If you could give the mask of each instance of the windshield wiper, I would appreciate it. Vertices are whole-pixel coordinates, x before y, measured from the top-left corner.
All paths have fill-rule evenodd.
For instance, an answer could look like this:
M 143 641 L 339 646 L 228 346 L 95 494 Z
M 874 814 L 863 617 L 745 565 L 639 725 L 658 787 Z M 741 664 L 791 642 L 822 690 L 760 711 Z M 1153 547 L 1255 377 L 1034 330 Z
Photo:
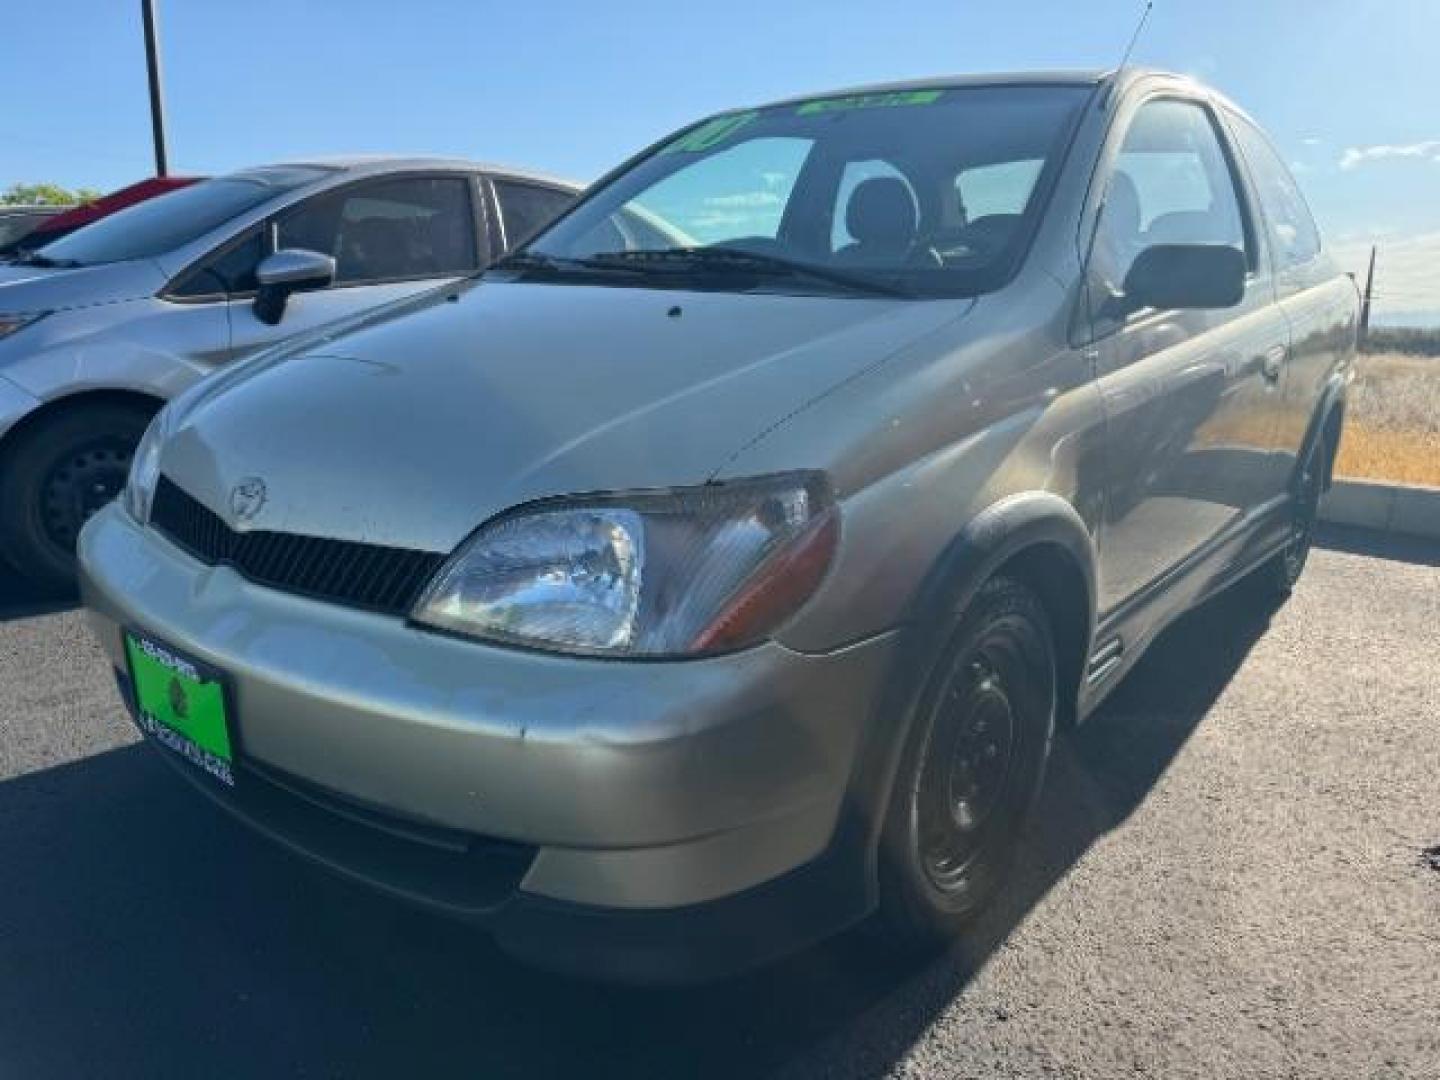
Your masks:
M 12 264 L 44 268 L 78 268 L 84 264 L 72 259 L 55 259 L 40 252 L 26 249 L 19 249 L 14 254 L 11 260 Z
M 697 268 L 809 278 L 851 291 L 913 299 L 913 293 L 897 285 L 865 275 L 766 253 L 723 247 L 683 247 L 671 249 L 646 249 L 600 253 L 584 261 L 589 264 L 604 263 L 635 267 L 673 267 L 679 271 Z
M 504 257 L 480 273 L 495 270 L 512 270 L 522 272 L 528 271 L 562 275 L 569 273 L 590 274 L 608 274 L 617 272 L 637 275 L 642 272 L 639 268 L 629 267 L 582 258 L 559 257 L 531 251 L 519 251 Z

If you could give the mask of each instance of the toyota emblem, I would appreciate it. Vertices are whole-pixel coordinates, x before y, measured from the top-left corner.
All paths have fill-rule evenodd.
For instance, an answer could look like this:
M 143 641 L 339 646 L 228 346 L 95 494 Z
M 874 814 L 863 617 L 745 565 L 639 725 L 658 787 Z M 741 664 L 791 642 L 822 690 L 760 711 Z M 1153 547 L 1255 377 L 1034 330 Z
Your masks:
M 253 519 L 259 512 L 266 500 L 267 490 L 263 480 L 252 477 L 243 480 L 232 489 L 230 497 L 230 507 L 237 521 L 247 521 Z

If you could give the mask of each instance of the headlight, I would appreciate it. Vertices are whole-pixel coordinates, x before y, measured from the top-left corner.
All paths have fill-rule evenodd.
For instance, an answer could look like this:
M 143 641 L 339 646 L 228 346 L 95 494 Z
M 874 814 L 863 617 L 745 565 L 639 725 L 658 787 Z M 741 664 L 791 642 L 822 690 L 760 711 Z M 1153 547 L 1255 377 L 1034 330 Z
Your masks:
M 154 417 L 141 439 L 134 453 L 126 486 L 122 498 L 125 509 L 141 524 L 147 524 L 160 469 L 160 457 L 163 444 L 171 429 L 172 407 L 167 405 Z
M 815 473 L 786 475 L 693 488 L 540 503 L 495 518 L 461 546 L 420 599 L 411 616 L 419 623 L 473 637 L 568 652 L 636 656 L 692 656 L 738 649 L 762 639 L 798 610 L 821 583 L 838 541 L 838 515 L 825 480 Z
M 0 340 L 8 337 L 19 330 L 45 317 L 50 312 L 43 311 L 23 314 L 4 315 L 0 313 Z

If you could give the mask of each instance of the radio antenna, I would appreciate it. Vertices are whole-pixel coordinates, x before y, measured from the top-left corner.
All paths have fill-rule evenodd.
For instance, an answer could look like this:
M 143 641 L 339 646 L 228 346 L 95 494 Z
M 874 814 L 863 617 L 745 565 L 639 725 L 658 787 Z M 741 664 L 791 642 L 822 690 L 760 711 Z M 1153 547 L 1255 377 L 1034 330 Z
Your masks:
M 1154 0 L 1147 0 L 1139 21 L 1122 56 L 1117 70 L 1124 69 L 1145 26 L 1154 4 Z

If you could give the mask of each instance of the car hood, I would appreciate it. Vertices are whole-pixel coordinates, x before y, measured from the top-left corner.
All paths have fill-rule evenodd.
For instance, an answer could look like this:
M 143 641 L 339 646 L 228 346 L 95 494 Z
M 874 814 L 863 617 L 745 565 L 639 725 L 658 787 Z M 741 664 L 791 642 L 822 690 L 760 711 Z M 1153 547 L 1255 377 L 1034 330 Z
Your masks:
M 131 300 L 154 294 L 167 280 L 158 267 L 147 259 L 72 268 L 54 268 L 0 263 L 0 313 L 11 314 L 72 308 Z
M 162 471 L 234 527 L 304 534 L 434 551 L 449 551 L 484 520 L 509 507 L 549 495 L 703 484 L 741 447 L 827 391 L 966 312 L 971 302 L 698 292 L 486 281 L 372 318 L 347 334 L 322 336 L 300 349 L 258 359 L 246 371 L 187 401 L 162 454 Z M 251 518 L 238 522 L 229 502 L 236 486 L 259 479 L 265 498 Z

